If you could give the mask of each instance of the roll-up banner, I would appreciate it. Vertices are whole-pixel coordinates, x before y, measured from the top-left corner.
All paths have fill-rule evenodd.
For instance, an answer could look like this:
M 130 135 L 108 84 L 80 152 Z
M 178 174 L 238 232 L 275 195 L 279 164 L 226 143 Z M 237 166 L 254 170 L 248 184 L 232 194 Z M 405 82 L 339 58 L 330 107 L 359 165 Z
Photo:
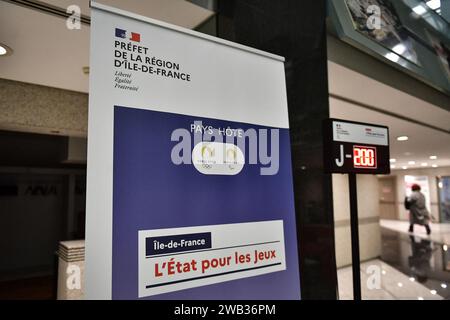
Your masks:
M 300 288 L 286 92 L 284 58 L 93 2 L 91 13 L 91 37 L 86 244 L 86 298 L 91 299 L 300 299 Z

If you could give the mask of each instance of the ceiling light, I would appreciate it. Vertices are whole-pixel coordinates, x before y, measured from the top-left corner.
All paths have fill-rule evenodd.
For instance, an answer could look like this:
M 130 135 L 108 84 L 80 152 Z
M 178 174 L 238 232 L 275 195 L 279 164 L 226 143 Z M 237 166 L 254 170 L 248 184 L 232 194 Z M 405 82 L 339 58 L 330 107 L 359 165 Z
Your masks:
M 396 159 L 392 158 L 394 159 L 390 159 L 390 163 L 395 163 L 396 161 Z
M 406 141 L 410 138 L 407 136 L 399 136 L 398 138 L 397 136 L 397 141 Z
M 408 164 L 410 165 L 414 165 L 417 163 L 414 161 L 409 161 Z
M 446 251 L 448 250 L 448 247 L 445 243 L 443 246 L 443 250 Z
M 433 168 L 437 168 L 439 166 L 435 164 L 432 165 Z
M 419 300 L 424 300 L 424 298 L 419 296 L 418 299 Z
M 398 62 L 400 58 L 399 55 L 396 54 L 392 52 L 390 52 L 386 54 L 385 57 L 390 60 L 394 62 Z
M 392 48 L 393 51 L 398 54 L 401 55 L 406 51 L 406 49 L 405 45 L 404 45 L 400 43 L 401 44 L 398 44 Z
M 438 294 L 437 293 L 437 291 L 433 289 L 434 290 L 430 290 L 430 293 L 434 295 Z
M 444 289 L 448 288 L 447 287 L 447 284 L 443 283 L 441 283 L 441 287 Z
M 433 155 L 429 157 L 431 160 L 436 160 L 437 158 L 437 156 L 435 155 Z
M 414 277 L 410 277 L 409 279 L 412 283 L 413 281 L 414 283 L 415 279 Z
M 405 170 L 409 168 L 407 166 L 403 166 L 402 169 Z
M 441 5 L 440 0 L 431 0 L 426 2 L 427 6 L 431 8 L 433 10 L 435 10 L 441 7 Z
M 428 163 L 421 163 L 422 168 L 423 167 L 427 167 L 428 165 Z
M 426 8 L 421 5 L 418 5 L 411 9 L 417 14 L 420 15 L 422 15 L 427 12 Z
M 403 283 L 399 282 L 397 283 L 398 287 L 403 287 Z
M 385 275 L 386 275 L 386 270 L 382 270 L 382 274 Z
M 0 56 L 4 56 L 11 55 L 12 53 L 12 49 L 9 47 L 1 43 L 0 44 Z
M 390 165 L 390 168 L 394 169 L 395 167 L 396 169 L 396 165 Z

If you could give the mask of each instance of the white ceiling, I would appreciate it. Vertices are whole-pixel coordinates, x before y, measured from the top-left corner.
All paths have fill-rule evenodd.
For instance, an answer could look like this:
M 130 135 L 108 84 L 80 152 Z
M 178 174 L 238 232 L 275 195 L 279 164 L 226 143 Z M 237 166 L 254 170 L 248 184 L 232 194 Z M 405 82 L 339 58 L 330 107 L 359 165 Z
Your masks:
M 429 167 L 433 164 L 440 166 L 450 166 L 450 134 L 375 111 L 330 96 L 330 116 L 336 118 L 387 125 L 390 130 L 391 157 L 396 159 L 396 169 L 400 169 L 404 166 L 411 168 L 420 168 L 422 163 L 427 163 Z M 449 112 L 376 81 L 332 62 L 329 62 L 329 86 L 330 94 L 343 97 L 409 118 L 449 131 L 450 127 L 450 112 Z M 397 141 L 396 137 L 403 135 L 409 136 L 409 141 L 401 142 Z M 430 155 L 438 155 L 438 160 L 429 160 Z M 408 164 L 409 161 L 416 161 L 415 165 Z
M 82 92 L 88 92 L 88 76 L 83 73 L 82 68 L 89 65 L 89 25 L 82 24 L 81 30 L 70 30 L 66 28 L 65 19 L 2 1 L 0 1 L 0 43 L 4 43 L 13 49 L 14 53 L 9 56 L 0 57 L 0 78 L 38 84 L 53 87 Z M 214 13 L 183 0 L 98 0 L 101 2 L 143 15 L 191 29 L 195 27 L 210 17 Z M 80 6 L 83 15 L 90 16 L 89 0 L 45 0 L 46 3 L 65 9 L 68 5 L 75 4 Z

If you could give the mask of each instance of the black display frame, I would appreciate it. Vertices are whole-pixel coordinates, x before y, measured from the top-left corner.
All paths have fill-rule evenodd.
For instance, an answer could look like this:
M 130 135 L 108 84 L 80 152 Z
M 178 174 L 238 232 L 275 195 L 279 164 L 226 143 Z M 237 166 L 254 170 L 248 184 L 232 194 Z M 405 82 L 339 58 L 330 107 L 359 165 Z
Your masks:
M 390 162 L 389 127 L 382 125 L 332 118 L 328 119 L 323 120 L 323 140 L 324 149 L 323 156 L 324 170 L 328 173 L 340 173 L 344 174 L 348 173 L 361 174 L 390 174 Z M 358 142 L 338 142 L 333 140 L 333 123 L 335 121 L 358 125 L 382 128 L 387 130 L 388 146 L 370 144 Z M 353 146 L 376 148 L 377 164 L 377 168 L 355 168 L 353 165 Z M 344 150 L 344 154 L 352 154 L 352 158 L 344 158 L 344 162 L 343 166 L 337 166 L 335 160 L 340 153 L 340 146 L 343 145 Z

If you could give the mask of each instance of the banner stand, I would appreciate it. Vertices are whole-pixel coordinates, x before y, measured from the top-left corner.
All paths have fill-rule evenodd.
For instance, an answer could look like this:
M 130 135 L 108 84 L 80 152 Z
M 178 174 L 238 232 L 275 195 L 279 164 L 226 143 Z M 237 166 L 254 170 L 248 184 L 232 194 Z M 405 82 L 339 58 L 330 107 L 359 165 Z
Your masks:
M 86 298 L 91 299 L 221 300 L 234 299 L 249 300 L 300 299 L 297 239 L 293 190 L 290 138 L 283 57 L 261 51 L 97 3 L 91 2 L 91 42 L 87 182 L 86 235 Z

